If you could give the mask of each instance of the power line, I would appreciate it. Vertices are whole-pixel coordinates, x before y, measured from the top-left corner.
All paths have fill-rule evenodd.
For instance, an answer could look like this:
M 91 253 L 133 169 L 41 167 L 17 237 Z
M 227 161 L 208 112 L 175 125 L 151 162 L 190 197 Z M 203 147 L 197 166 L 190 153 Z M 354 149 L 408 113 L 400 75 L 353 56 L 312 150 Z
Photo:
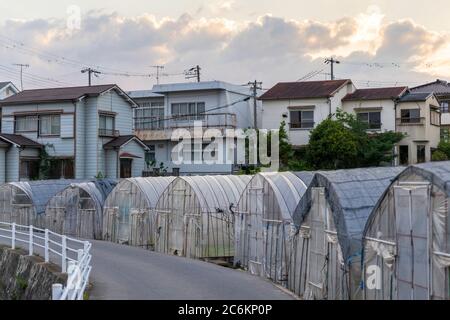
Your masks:
M 95 70 L 91 68 L 86 68 L 81 70 L 81 73 L 88 73 L 88 83 L 90 87 L 92 83 L 92 75 L 98 77 L 99 74 L 101 74 L 101 72 L 97 70 Z
M 331 80 L 335 80 L 334 73 L 334 64 L 340 64 L 341 62 L 337 60 L 332 57 L 330 58 L 325 59 L 324 63 L 326 64 L 330 64 L 331 70 Z
M 197 78 L 197 82 L 201 82 L 200 73 L 201 69 L 199 65 L 198 65 L 194 67 L 189 69 L 184 72 L 186 80 L 187 79 Z
M 257 117 L 257 92 L 258 90 L 262 90 L 262 83 L 256 80 L 253 82 L 249 82 L 248 84 L 251 88 L 253 95 L 253 111 L 254 129 L 256 129 L 258 128 Z
M 164 70 L 164 66 L 160 65 L 156 65 L 151 67 L 156 69 L 156 77 L 157 85 L 161 84 L 160 83 L 160 71 Z

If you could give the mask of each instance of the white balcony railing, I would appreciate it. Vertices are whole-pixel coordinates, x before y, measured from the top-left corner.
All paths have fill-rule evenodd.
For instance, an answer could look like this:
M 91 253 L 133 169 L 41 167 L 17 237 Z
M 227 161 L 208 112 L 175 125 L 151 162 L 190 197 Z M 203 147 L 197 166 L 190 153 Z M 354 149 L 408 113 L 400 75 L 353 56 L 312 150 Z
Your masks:
M 194 127 L 195 123 L 201 122 L 204 128 L 236 128 L 236 114 L 228 113 L 213 113 L 209 114 L 188 115 L 165 117 L 139 117 L 135 118 L 135 130 L 162 130 L 182 128 L 190 128 Z
M 12 249 L 21 246 L 25 247 L 28 251 L 28 255 L 39 254 L 43 255 L 46 263 L 51 262 L 61 266 L 62 272 L 68 275 L 65 287 L 61 284 L 54 284 L 52 290 L 52 300 L 82 300 L 84 297 L 84 293 L 89 281 L 90 272 L 92 268 L 90 264 L 92 257 L 90 253 L 92 244 L 87 241 L 82 241 L 64 236 L 53 232 L 47 229 L 42 229 L 31 226 L 20 225 L 13 223 L 0 222 L 0 239 L 4 239 L 8 240 Z

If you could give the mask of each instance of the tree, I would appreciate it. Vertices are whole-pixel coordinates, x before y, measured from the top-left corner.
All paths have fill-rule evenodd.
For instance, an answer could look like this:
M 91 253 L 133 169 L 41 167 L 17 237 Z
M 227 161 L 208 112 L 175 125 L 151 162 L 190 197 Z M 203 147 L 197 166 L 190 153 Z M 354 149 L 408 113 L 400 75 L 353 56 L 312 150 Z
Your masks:
M 358 153 L 358 143 L 356 135 L 346 128 L 342 121 L 333 120 L 330 118 L 321 122 L 316 128 L 311 131 L 309 144 L 306 151 L 308 163 L 315 169 L 335 169 L 352 167 L 356 160 Z
M 319 124 L 311 133 L 307 154 L 309 163 L 316 169 L 336 169 L 366 167 L 377 166 L 392 162 L 394 158 L 393 150 L 394 146 L 404 138 L 403 134 L 390 131 L 381 133 L 374 133 L 368 132 L 368 125 L 358 119 L 355 115 L 344 112 L 338 109 L 334 119 L 330 118 Z

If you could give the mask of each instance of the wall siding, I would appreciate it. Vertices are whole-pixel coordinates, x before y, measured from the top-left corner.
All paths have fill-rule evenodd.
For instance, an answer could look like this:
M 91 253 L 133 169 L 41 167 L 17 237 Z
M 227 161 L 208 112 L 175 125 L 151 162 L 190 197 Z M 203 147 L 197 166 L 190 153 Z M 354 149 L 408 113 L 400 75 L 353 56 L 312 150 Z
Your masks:
M 7 152 L 6 155 L 6 181 L 9 182 L 19 181 L 19 150 L 17 147 L 11 146 Z
M 5 148 L 0 148 L 0 184 L 2 184 L 6 182 L 6 155 L 7 149 Z
M 126 152 L 140 157 L 142 158 L 139 158 L 133 159 L 132 166 L 132 176 L 135 177 L 140 177 L 142 176 L 142 172 L 145 168 L 145 151 L 141 144 L 138 144 L 138 143 L 134 141 L 130 141 L 130 142 L 126 144 L 120 149 L 120 153 Z

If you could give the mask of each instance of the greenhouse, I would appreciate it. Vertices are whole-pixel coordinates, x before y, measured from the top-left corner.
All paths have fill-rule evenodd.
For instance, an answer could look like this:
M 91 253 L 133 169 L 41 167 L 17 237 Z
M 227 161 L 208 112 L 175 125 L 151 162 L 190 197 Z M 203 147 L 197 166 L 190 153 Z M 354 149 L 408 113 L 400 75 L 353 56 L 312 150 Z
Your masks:
M 123 179 L 114 189 L 105 201 L 104 208 L 103 239 L 108 241 L 151 249 L 154 249 L 154 239 L 155 231 L 154 226 L 155 214 L 154 209 L 159 198 L 163 192 L 175 178 L 173 177 L 150 177 L 148 178 L 135 178 Z
M 232 260 L 234 253 L 234 232 L 233 209 L 237 204 L 241 194 L 250 180 L 251 176 L 193 176 L 191 177 L 180 177 L 173 181 L 161 196 L 156 207 L 157 221 L 155 249 L 160 252 L 192 258 L 203 259 L 217 259 Z
M 327 299 L 331 300 L 350 299 L 357 299 L 361 297 L 361 291 L 359 287 L 361 280 L 361 252 L 362 236 L 366 222 L 372 210 L 393 179 L 405 169 L 401 167 L 388 167 L 384 168 L 375 168 L 344 170 L 317 173 L 294 213 L 294 223 L 300 227 L 298 232 L 300 236 L 297 246 L 297 250 L 301 250 L 300 258 L 295 263 L 294 267 L 306 273 L 299 284 L 299 295 L 307 299 Z
M 292 215 L 313 177 L 313 173 L 295 173 L 285 172 L 283 173 L 262 173 L 255 175 L 244 191 L 238 204 L 235 216 L 235 253 L 234 264 L 248 270 L 250 273 L 265 277 L 288 288 L 292 291 L 296 291 L 295 281 L 298 276 L 290 270 L 291 260 L 297 261 L 296 252 L 291 249 L 296 246 L 296 239 L 293 232 L 294 229 Z
M 23 225 L 33 225 L 38 227 L 45 228 L 45 208 L 48 201 L 56 194 L 77 180 L 43 180 L 43 181 L 21 182 L 11 182 L 0 186 L 0 221 L 20 224 Z
M 85 239 L 102 239 L 102 225 L 103 205 L 106 198 L 118 182 L 114 180 L 106 180 L 97 180 L 72 183 L 49 200 L 45 209 L 46 228 L 57 233 Z
M 411 300 L 450 299 L 450 228 L 449 210 L 450 187 L 450 162 L 436 162 L 411 166 L 404 171 L 392 184 L 382 197 L 373 211 L 367 224 L 364 235 L 364 298 L 369 299 L 388 300 L 392 299 Z

